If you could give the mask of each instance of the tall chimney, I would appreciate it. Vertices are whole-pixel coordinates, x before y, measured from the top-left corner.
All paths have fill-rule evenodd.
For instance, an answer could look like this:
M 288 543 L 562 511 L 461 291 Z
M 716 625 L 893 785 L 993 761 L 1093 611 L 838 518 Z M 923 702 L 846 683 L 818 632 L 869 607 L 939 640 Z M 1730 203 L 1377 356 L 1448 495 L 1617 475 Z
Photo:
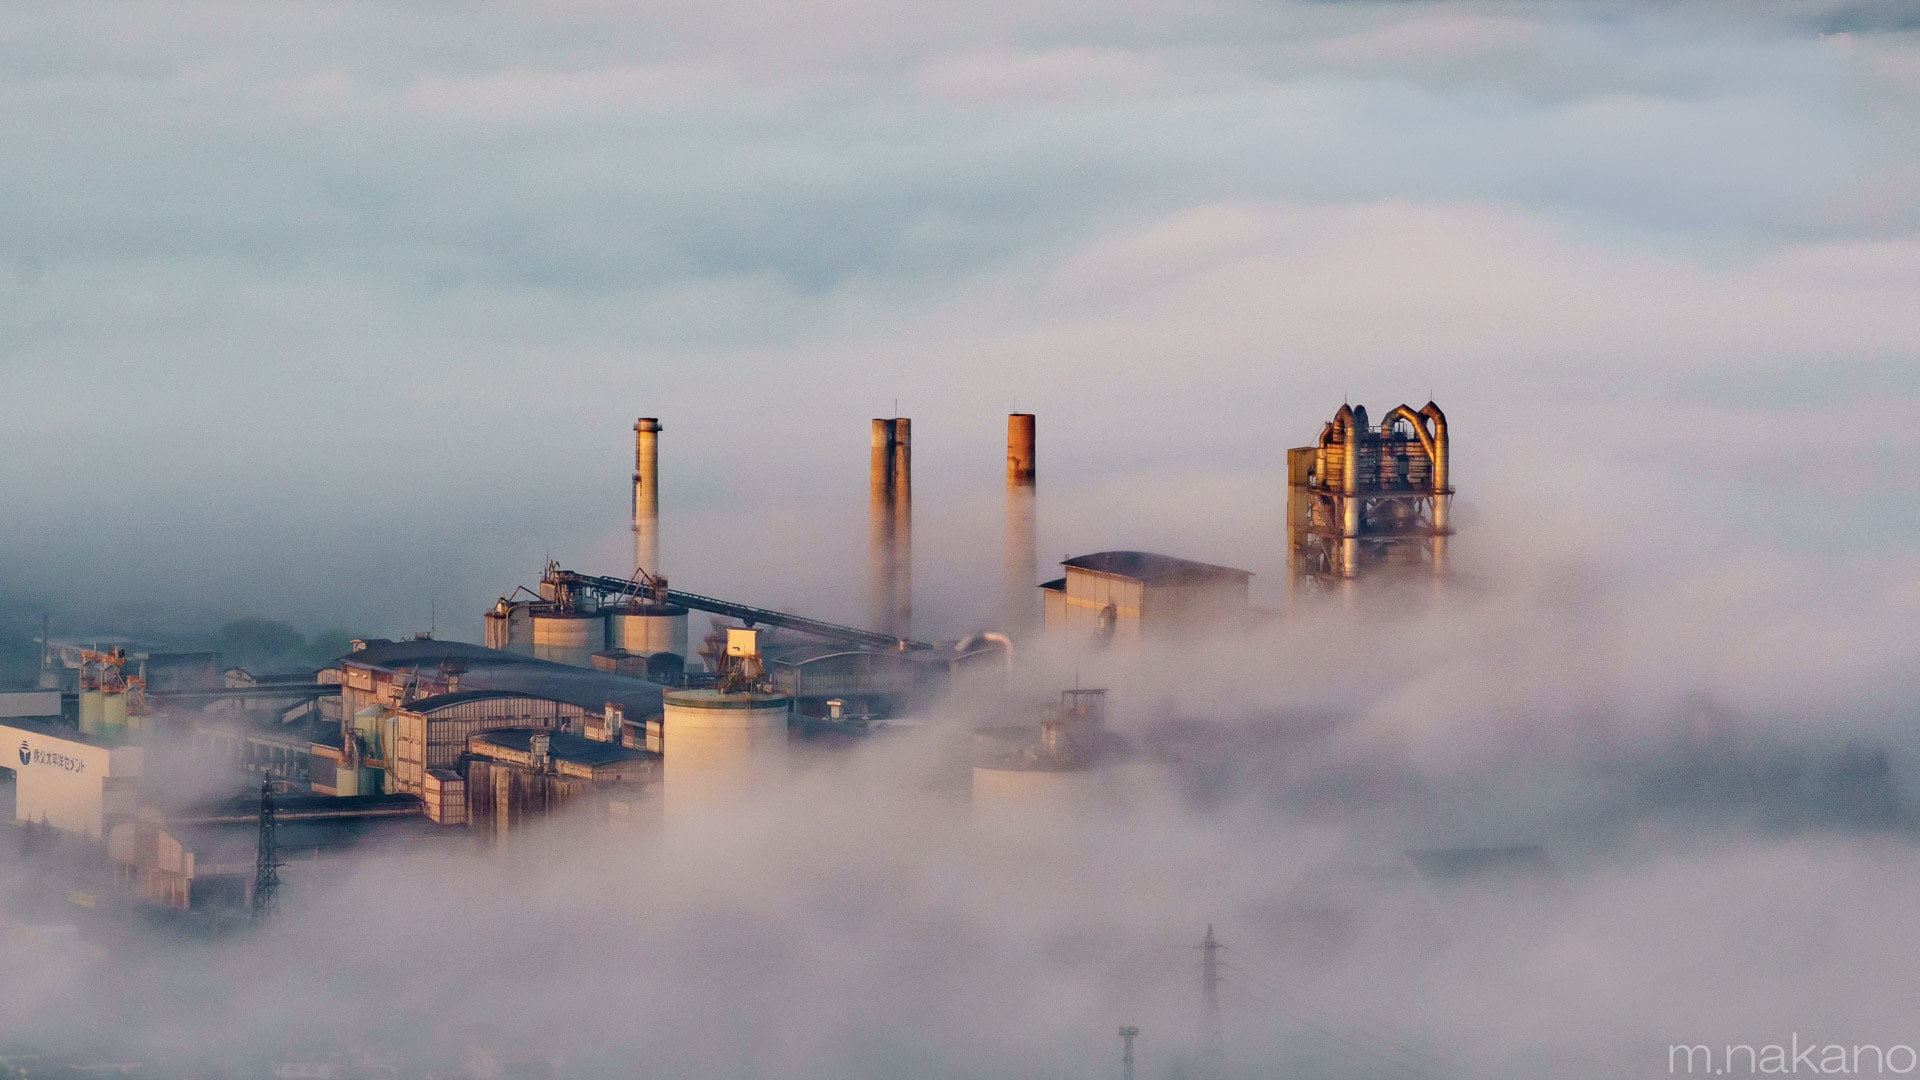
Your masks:
M 1031 629 L 1036 604 L 1037 569 L 1035 511 L 1036 461 L 1036 420 L 1033 414 L 1009 414 L 1007 428 L 1007 478 L 1004 547 L 1002 620 L 1007 632 L 1018 633 Z
M 639 418 L 634 426 L 636 446 L 633 499 L 634 565 L 656 576 L 660 576 L 658 524 L 659 515 L 657 442 L 662 426 L 656 418 Z
M 872 420 L 870 462 L 869 623 L 880 631 L 905 637 L 909 631 L 911 619 L 911 536 L 910 421 L 905 418 L 877 419 Z

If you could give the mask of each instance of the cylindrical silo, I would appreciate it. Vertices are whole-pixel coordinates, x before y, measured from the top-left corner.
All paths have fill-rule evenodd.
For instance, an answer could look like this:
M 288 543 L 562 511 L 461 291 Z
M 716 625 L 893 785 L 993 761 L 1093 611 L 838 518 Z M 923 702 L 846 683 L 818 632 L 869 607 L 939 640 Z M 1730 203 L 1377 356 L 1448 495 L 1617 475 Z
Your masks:
M 1099 771 L 1091 768 L 1053 768 L 1035 765 L 976 765 L 972 771 L 972 801 L 976 820 L 1016 820 L 1033 826 L 1042 820 L 1066 820 L 1101 805 L 1102 777 Z
M 591 654 L 607 647 L 607 622 L 603 612 L 535 612 L 531 618 L 533 656 L 579 667 L 591 667 Z
M 669 691 L 664 695 L 662 715 L 664 811 L 668 823 L 690 820 L 743 805 L 780 784 L 785 773 L 788 731 L 792 700 L 786 696 L 756 693 L 728 693 L 712 689 Z
M 101 734 L 104 722 L 104 699 L 103 691 L 96 687 L 81 687 L 78 696 L 78 720 L 80 733 L 97 736 Z
M 688 643 L 688 611 L 685 607 L 669 604 L 639 604 L 616 610 L 609 615 L 609 647 L 644 656 L 666 651 L 686 658 Z
M 128 706 L 127 697 L 124 692 L 101 691 L 101 715 L 99 735 L 103 738 L 116 741 L 124 741 L 128 736 Z

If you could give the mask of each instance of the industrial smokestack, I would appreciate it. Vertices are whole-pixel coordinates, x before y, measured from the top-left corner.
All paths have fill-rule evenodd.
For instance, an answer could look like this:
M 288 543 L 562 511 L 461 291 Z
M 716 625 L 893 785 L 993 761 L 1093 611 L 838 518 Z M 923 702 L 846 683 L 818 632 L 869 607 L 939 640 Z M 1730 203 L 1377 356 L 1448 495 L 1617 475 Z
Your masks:
M 656 418 L 639 418 L 634 426 L 636 446 L 633 498 L 634 564 L 655 576 L 660 576 L 658 527 L 659 507 L 657 487 L 658 477 L 657 442 L 662 426 Z
M 1007 482 L 1004 547 L 1002 620 L 1007 632 L 1018 633 L 1031 629 L 1036 605 L 1037 567 L 1035 511 L 1036 461 L 1036 420 L 1033 414 L 1009 414 L 1007 429 Z
M 903 637 L 909 635 L 911 623 L 911 537 L 910 420 L 906 418 L 874 419 L 871 424 L 870 477 L 869 621 L 877 630 Z

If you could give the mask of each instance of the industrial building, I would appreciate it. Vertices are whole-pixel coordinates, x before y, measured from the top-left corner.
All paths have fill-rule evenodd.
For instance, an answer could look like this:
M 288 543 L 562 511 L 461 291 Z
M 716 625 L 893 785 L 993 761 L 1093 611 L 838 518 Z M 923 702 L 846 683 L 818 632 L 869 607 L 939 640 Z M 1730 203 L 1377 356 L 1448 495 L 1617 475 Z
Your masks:
M 312 744 L 314 791 L 344 795 L 392 792 L 426 796 L 432 771 L 455 769 L 474 734 L 511 729 L 561 731 L 584 726 L 587 717 L 616 711 L 644 730 L 648 722 L 659 723 L 663 688 L 651 682 L 464 643 L 420 637 L 404 641 L 367 641 L 341 659 L 339 669 L 343 714 L 337 740 L 330 737 Z
M 134 813 L 144 758 L 141 747 L 76 730 L 54 721 L 29 718 L 9 718 L 0 722 L 0 744 L 7 748 L 6 764 L 15 774 L 15 820 L 45 823 L 61 830 L 95 838 L 104 836 L 108 826 Z
M 599 801 L 597 816 L 630 820 L 636 806 L 650 800 L 647 788 L 661 781 L 662 754 L 622 744 L 620 738 L 597 739 L 571 733 L 529 729 L 508 729 L 473 735 L 468 741 L 464 781 L 470 825 L 504 834 L 536 817 L 591 798 Z M 453 824 L 450 810 L 444 823 Z
M 114 825 L 106 837 L 108 851 L 122 893 L 140 904 L 183 911 L 230 914 L 246 910 L 252 901 L 257 867 L 259 824 L 258 798 L 244 797 L 208 806 L 173 809 L 145 805 L 137 815 Z M 339 854 L 361 846 L 379 834 L 403 833 L 422 822 L 418 798 L 374 795 L 354 797 L 297 797 L 276 799 L 276 855 L 282 862 L 305 862 Z
M 1416 574 L 1440 577 L 1446 573 L 1451 499 L 1447 421 L 1438 406 L 1430 401 L 1417 412 L 1404 404 L 1389 411 L 1375 429 L 1364 406 L 1343 406 L 1324 427 L 1317 445 L 1289 450 L 1288 536 L 1290 592 L 1313 585 L 1350 592 L 1356 579 L 1377 574 Z
M 1248 592 L 1252 572 L 1147 552 L 1106 551 L 1064 560 L 1065 576 L 1042 584 L 1046 629 L 1080 634 L 1100 642 L 1136 643 L 1144 638 L 1245 625 L 1249 617 Z

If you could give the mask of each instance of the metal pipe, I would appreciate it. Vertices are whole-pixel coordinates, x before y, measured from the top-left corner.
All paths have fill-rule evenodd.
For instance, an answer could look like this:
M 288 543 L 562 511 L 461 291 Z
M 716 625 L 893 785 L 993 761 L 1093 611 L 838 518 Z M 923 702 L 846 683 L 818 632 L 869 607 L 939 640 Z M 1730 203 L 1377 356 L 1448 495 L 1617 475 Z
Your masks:
M 642 417 L 633 425 L 636 436 L 633 499 L 634 565 L 657 577 L 662 573 L 659 561 L 659 518 L 657 441 L 663 428 L 657 418 Z
M 1449 451 L 1446 417 L 1435 402 L 1430 401 L 1421 409 L 1421 415 L 1432 423 L 1432 489 L 1431 521 L 1434 531 L 1430 549 L 1433 572 L 1437 575 L 1444 575 L 1448 569 L 1448 537 L 1450 533 L 1450 505 L 1451 497 Z

